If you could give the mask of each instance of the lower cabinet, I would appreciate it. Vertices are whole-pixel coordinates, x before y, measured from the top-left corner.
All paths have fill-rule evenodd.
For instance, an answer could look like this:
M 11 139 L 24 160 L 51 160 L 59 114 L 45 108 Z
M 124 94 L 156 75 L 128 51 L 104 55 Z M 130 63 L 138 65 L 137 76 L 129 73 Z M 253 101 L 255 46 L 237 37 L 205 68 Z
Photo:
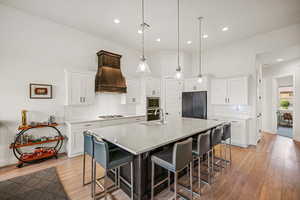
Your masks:
M 84 142 L 83 132 L 86 130 L 90 130 L 107 126 L 111 126 L 119 124 L 134 123 L 141 122 L 146 120 L 146 116 L 137 116 L 135 117 L 131 117 L 119 119 L 110 120 L 106 120 L 100 121 L 102 120 L 91 122 L 73 123 L 66 123 L 67 125 L 67 134 L 68 138 L 67 145 L 67 151 L 68 157 L 74 157 L 83 154 Z
M 249 142 L 248 139 L 248 120 L 234 120 L 236 121 L 231 121 L 231 137 L 232 145 L 234 145 L 242 147 L 248 147 Z
M 84 143 L 83 132 L 81 131 L 77 131 L 79 132 L 72 132 L 72 142 L 71 147 L 72 151 L 72 155 L 78 155 L 82 153 L 83 151 Z

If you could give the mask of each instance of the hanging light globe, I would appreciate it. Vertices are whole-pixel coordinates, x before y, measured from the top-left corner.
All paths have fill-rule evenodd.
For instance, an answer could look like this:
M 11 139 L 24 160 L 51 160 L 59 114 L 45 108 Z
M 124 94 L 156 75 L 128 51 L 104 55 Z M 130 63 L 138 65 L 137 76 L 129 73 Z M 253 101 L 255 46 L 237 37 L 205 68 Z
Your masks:
M 147 63 L 145 57 L 142 57 L 139 62 L 138 67 L 136 71 L 138 73 L 143 74 L 147 74 L 151 73 L 151 71 L 148 64 Z

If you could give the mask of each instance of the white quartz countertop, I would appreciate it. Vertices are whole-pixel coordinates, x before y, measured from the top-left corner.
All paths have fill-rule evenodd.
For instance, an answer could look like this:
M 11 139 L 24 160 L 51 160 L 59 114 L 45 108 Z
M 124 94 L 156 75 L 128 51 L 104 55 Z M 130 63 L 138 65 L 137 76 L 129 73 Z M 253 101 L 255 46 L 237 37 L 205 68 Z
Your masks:
M 214 119 L 221 120 L 229 121 L 236 120 L 249 120 L 253 118 L 250 116 L 243 115 L 231 116 L 226 116 L 217 115 L 209 117 L 209 119 L 214 120 Z
M 90 118 L 84 118 L 71 120 L 67 120 L 64 122 L 72 124 L 81 123 L 95 122 L 100 121 L 107 121 L 116 120 L 132 118 L 141 117 L 145 117 L 145 115 L 125 115 L 121 117 L 111 118 L 102 118 L 98 117 Z
M 188 137 L 215 127 L 223 123 L 223 122 L 212 120 L 208 120 L 185 118 L 180 118 L 175 120 L 169 121 L 165 124 L 161 125 L 145 125 L 145 122 L 129 124 L 118 125 L 106 127 L 95 129 L 89 130 L 96 135 L 132 153 L 133 154 L 137 155 L 153 150 L 157 148 Z

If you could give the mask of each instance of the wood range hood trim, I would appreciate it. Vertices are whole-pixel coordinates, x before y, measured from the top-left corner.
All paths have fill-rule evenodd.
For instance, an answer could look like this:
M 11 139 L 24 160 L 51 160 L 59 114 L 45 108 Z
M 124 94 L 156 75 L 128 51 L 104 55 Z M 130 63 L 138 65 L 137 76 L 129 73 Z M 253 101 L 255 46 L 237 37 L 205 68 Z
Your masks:
M 96 75 L 95 82 L 95 92 L 105 92 L 122 93 L 126 93 L 127 91 L 126 81 L 123 75 L 122 74 L 120 66 L 120 61 L 122 56 L 117 54 L 102 50 L 97 53 L 98 59 L 98 71 Z

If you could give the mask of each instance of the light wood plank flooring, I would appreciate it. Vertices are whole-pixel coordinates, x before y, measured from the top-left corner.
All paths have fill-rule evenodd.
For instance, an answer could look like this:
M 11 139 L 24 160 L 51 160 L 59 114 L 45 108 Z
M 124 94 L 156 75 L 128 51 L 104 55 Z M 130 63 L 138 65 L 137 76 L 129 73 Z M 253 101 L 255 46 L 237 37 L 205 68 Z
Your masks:
M 252 200 L 256 199 L 263 200 L 300 200 L 300 144 L 288 138 L 265 133 L 260 143 L 256 148 L 252 147 L 246 149 L 233 147 L 233 162 L 231 167 L 226 169 L 223 173 L 219 173 L 211 187 L 207 186 L 203 187 L 202 196 L 198 199 L 209 200 Z M 82 156 L 70 159 L 64 156 L 57 160 L 53 159 L 39 164 L 32 165 L 19 169 L 14 166 L 5 167 L 0 169 L 0 181 L 34 172 L 36 171 L 55 166 L 57 169 L 62 182 L 68 194 L 72 200 L 90 200 L 90 186 L 82 187 Z M 111 195 L 109 199 L 117 200 L 118 199 L 130 199 L 121 191 L 117 191 Z M 172 196 L 172 193 L 166 190 L 156 196 L 156 199 L 165 200 Z M 99 166 L 99 175 L 101 174 L 101 170 Z

